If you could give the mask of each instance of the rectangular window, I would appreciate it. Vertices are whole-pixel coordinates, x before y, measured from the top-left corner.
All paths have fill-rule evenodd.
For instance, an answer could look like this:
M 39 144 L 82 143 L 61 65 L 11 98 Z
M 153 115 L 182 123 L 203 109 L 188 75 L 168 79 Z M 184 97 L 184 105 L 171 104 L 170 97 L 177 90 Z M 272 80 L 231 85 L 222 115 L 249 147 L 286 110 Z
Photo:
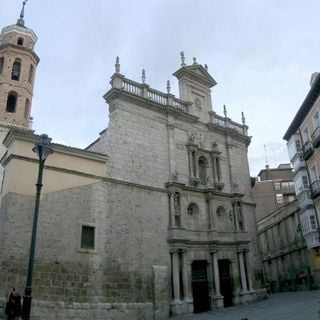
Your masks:
M 303 186 L 305 189 L 309 188 L 309 185 L 307 176 L 302 176 L 302 180 Z
M 283 195 L 281 194 L 276 194 L 276 197 L 277 203 L 283 203 Z
M 315 130 L 318 126 L 319 127 L 320 124 L 319 113 L 317 110 L 316 112 L 313 116 L 313 120 L 314 128 Z
M 314 230 L 318 229 L 317 228 L 316 220 L 314 215 L 312 215 L 308 218 L 310 218 L 311 229 Z
M 280 182 L 275 182 L 274 185 L 275 190 L 280 190 L 281 187 Z
M 295 142 L 297 152 L 301 151 L 302 150 L 301 145 L 301 141 L 298 139 L 296 139 Z
M 86 249 L 94 249 L 95 247 L 95 227 L 84 225 L 82 226 L 81 235 L 81 248 Z

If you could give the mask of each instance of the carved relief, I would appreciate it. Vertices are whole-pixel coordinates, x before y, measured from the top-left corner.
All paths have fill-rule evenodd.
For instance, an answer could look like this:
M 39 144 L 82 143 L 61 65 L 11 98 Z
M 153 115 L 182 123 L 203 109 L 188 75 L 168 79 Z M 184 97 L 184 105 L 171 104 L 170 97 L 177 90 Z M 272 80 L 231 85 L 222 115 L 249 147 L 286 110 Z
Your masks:
M 199 132 L 198 135 L 198 139 L 200 147 L 204 147 L 205 145 L 205 135 L 203 133 Z

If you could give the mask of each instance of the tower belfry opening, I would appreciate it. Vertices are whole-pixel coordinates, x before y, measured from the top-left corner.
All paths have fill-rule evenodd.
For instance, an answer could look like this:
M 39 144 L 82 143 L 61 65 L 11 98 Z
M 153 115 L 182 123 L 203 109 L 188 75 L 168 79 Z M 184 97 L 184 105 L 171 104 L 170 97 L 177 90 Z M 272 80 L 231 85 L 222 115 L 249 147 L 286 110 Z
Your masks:
M 23 1 L 21 12 L 16 24 L 7 26 L 2 29 L 0 35 L 0 124 L 7 126 L 18 126 L 22 128 L 31 129 L 31 119 L 30 114 L 32 106 L 32 102 L 35 70 L 40 60 L 34 50 L 34 48 L 37 38 L 33 30 L 25 26 L 24 13 L 27 1 Z

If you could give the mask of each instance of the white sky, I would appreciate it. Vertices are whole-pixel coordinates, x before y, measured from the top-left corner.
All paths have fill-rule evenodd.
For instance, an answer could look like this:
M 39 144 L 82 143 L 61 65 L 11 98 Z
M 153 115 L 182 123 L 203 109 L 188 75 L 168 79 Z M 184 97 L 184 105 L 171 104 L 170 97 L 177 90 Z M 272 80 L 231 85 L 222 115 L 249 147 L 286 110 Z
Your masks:
M 319 70 L 320 43 L 319 38 L 319 26 L 320 0 L 312 0 L 124 0 L 120 1 L 102 0 L 55 1 L 29 0 L 25 12 L 26 26 L 34 30 L 39 39 L 35 49 L 40 59 L 36 75 L 36 81 L 32 109 L 34 120 L 33 128 L 38 134 L 47 133 L 57 142 L 78 147 L 85 147 L 98 137 L 98 133 L 108 125 L 108 110 L 102 96 L 110 87 L 109 80 L 114 71 L 115 57 L 120 56 L 121 73 L 132 80 L 141 81 L 141 69 L 146 68 L 147 82 L 151 87 L 165 92 L 166 80 L 170 80 L 173 93 L 178 96 L 177 81 L 172 75 L 180 66 L 180 51 L 184 51 L 187 64 L 192 64 L 192 58 L 197 56 L 197 62 L 208 65 L 209 71 L 219 84 L 212 91 L 213 110 L 223 115 L 223 103 L 227 106 L 228 114 L 234 121 L 241 122 L 241 111 L 244 111 L 252 141 L 249 147 L 249 160 L 251 175 L 256 175 L 265 165 L 264 143 L 267 147 L 267 155 L 270 166 L 274 167 L 289 161 L 283 136 L 309 89 L 310 74 Z M 0 27 L 16 23 L 21 7 L 22 0 L 0 0 Z

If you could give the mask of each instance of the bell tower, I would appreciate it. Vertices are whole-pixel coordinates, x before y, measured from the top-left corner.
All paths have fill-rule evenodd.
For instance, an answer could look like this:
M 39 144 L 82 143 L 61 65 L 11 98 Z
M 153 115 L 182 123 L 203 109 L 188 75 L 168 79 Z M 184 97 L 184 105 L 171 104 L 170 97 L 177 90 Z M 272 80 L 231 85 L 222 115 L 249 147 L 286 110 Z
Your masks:
M 23 1 L 22 9 L 17 23 L 3 28 L 0 35 L 0 125 L 18 126 L 31 129 L 32 124 L 30 115 L 32 102 L 35 73 L 39 60 L 38 56 L 34 51 L 34 47 L 37 40 L 37 37 L 33 31 L 25 26 L 24 15 L 24 8 L 27 1 Z

